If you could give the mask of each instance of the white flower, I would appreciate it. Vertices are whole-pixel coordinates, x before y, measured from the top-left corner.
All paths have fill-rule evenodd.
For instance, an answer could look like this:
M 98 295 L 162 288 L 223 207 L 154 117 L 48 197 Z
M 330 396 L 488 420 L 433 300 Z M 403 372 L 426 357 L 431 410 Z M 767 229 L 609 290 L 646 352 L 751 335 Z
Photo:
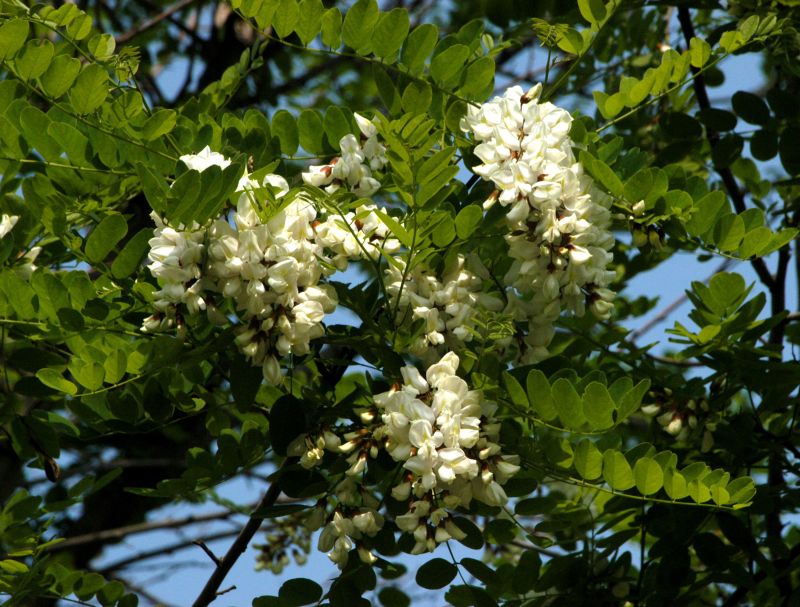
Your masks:
M 197 154 L 182 155 L 179 158 L 189 169 L 201 172 L 212 166 L 217 166 L 223 169 L 228 167 L 232 162 L 219 153 L 211 151 L 210 147 L 207 146 Z
M 4 213 L 0 219 L 0 239 L 4 238 L 14 227 L 17 223 L 19 219 L 19 216 L 6 214 Z
M 520 320 L 528 320 L 527 350 L 521 355 L 524 362 L 535 362 L 548 356 L 547 346 L 553 335 L 552 325 L 564 309 L 582 316 L 588 304 L 595 316 L 607 319 L 613 307 L 613 295 L 606 287 L 614 278 L 614 273 L 607 271 L 614 239 L 610 229 L 609 199 L 593 187 L 593 183 L 575 160 L 569 135 L 572 116 L 550 103 L 538 103 L 542 87 L 538 85 L 525 94 L 519 86 L 508 89 L 504 95 L 478 107 L 470 107 L 462 122 L 462 129 L 472 133 L 477 143 L 474 153 L 484 162 L 473 169 L 476 174 L 494 183 L 497 189 L 484 204 L 486 208 L 498 202 L 507 209 L 509 255 L 514 260 L 504 279 L 509 291 L 507 312 L 513 313 Z

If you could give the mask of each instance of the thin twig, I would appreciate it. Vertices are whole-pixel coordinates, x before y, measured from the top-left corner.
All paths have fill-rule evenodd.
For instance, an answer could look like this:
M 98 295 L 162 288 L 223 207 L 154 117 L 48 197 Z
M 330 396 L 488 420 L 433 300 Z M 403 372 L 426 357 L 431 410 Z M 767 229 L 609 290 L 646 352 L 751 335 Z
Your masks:
M 140 523 L 111 529 L 107 529 L 69 538 L 47 549 L 47 552 L 62 551 L 76 546 L 98 542 L 106 542 L 110 540 L 118 540 L 131 535 L 162 529 L 168 529 L 179 528 L 187 525 L 215 520 L 225 519 L 237 513 L 230 510 L 220 511 L 203 515 L 193 515 L 178 519 L 169 519 Z
M 213 553 L 203 540 L 195 540 L 191 543 L 201 548 L 209 557 L 214 563 L 218 568 L 220 565 L 220 561 L 218 557 Z
M 176 552 L 197 545 L 197 542 L 205 543 L 232 537 L 237 534 L 237 530 L 229 530 L 209 535 L 200 540 L 185 540 L 150 550 L 140 552 L 129 557 L 113 562 L 97 571 L 105 576 L 119 570 L 149 559 L 156 558 Z
M 193 605 L 193 607 L 206 607 L 222 593 L 217 591 L 230 570 L 238 559 L 245 551 L 249 543 L 263 522 L 263 518 L 258 516 L 251 516 L 225 555 L 217 566 Z M 271 485 L 255 509 L 256 512 L 274 505 L 281 492 L 276 480 Z
M 119 45 L 126 43 L 135 37 L 151 29 L 177 12 L 193 4 L 197 0 L 181 0 L 174 5 L 168 8 L 154 17 L 141 23 L 137 26 L 128 31 L 121 34 L 114 38 L 118 46 Z

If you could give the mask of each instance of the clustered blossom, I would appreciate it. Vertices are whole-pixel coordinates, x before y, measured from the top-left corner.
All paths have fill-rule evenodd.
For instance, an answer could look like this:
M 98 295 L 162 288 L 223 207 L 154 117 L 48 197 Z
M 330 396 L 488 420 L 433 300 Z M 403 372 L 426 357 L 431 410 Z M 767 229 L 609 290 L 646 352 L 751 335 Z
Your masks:
M 262 366 L 265 378 L 273 384 L 280 380 L 279 358 L 289 354 L 308 354 L 310 341 L 323 335 L 322 323 L 324 316 L 335 309 L 337 302 L 334 288 L 319 282 L 327 270 L 319 261 L 323 254 L 323 246 L 316 241 L 312 225 L 316 218 L 316 211 L 312 203 L 302 195 L 297 196 L 288 204 L 262 222 L 255 207 L 253 189 L 270 186 L 276 190 L 275 199 L 280 200 L 290 191 L 287 182 L 279 175 L 267 175 L 262 184 L 254 183 L 240 195 L 232 223 L 223 218 L 216 219 L 209 232 L 208 264 L 210 277 L 214 282 L 214 289 L 233 300 L 243 322 L 237 329 L 236 343 L 252 364 Z
M 615 294 L 607 288 L 616 275 L 607 268 L 612 259 L 613 235 L 610 231 L 609 199 L 596 189 L 575 158 L 570 137 L 571 115 L 549 102 L 540 103 L 541 84 L 525 94 L 519 86 L 508 89 L 503 97 L 497 97 L 479 107 L 470 107 L 461 128 L 472 133 L 479 143 L 474 152 L 483 163 L 473 168 L 474 172 L 495 185 L 496 189 L 484 205 L 486 209 L 498 202 L 507 209 L 506 220 L 510 232 L 505 236 L 513 262 L 503 281 L 512 288 L 509 309 L 518 321 L 529 321 L 528 348 L 522 358 L 533 363 L 550 355 L 547 348 L 554 334 L 554 323 L 564 309 L 583 316 L 587 305 L 597 317 L 606 318 L 611 314 Z
M 150 262 L 148 267 L 152 275 L 158 279 L 161 289 L 154 293 L 154 306 L 157 312 L 145 320 L 143 328 L 148 331 L 171 328 L 175 323 L 176 305 L 184 304 L 191 315 L 206 309 L 206 303 L 204 298 L 201 267 L 204 256 L 205 231 L 195 222 L 189 228 L 181 224 L 173 228 L 165 223 L 157 213 L 153 212 L 151 216 L 156 225 L 153 238 L 149 240 L 150 249 L 149 256 Z
M 444 273 L 440 279 L 423 265 L 416 265 L 406 273 L 404 261 L 398 260 L 387 268 L 385 279 L 386 289 L 391 299 L 391 305 L 398 308 L 398 315 L 402 317 L 410 309 L 413 318 L 424 320 L 424 332 L 411 347 L 412 353 L 421 356 L 441 345 L 454 348 L 472 340 L 475 330 L 475 319 L 479 309 L 498 311 L 504 306 L 501 300 L 487 293 L 482 292 L 483 280 L 465 267 L 464 255 L 458 255 L 455 261 Z
M 352 259 L 376 259 L 380 253 L 394 254 L 401 247 L 377 214 L 377 206 L 366 201 L 350 212 L 319 218 L 316 206 L 305 194 L 296 195 L 287 204 L 282 200 L 290 190 L 285 178 L 270 173 L 260 183 L 244 173 L 239 183 L 236 211 L 219 217 L 209 225 L 171 225 L 156 213 L 151 214 L 156 226 L 150 245 L 149 268 L 161 287 L 154 295 L 156 313 L 144 320 L 143 330 L 154 331 L 183 326 L 183 310 L 193 315 L 205 310 L 213 323 L 225 324 L 228 320 L 215 303 L 221 297 L 231 301 L 239 318 L 235 341 L 251 364 L 262 367 L 264 377 L 272 384 L 281 381 L 280 358 L 289 354 L 305 355 L 310 351 L 310 341 L 323 335 L 322 320 L 338 305 L 334 289 L 320 280 L 337 269 L 344 270 Z M 327 165 L 313 166 L 303 176 L 304 182 L 332 193 L 343 186 L 360 197 L 371 196 L 381 185 L 372 173 L 382 169 L 387 161 L 374 124 L 356 113 L 355 118 L 361 133 L 360 140 L 350 133 L 340 140 L 341 155 Z M 201 172 L 214 165 L 226 169 L 232 161 L 206 147 L 200 153 L 181 156 L 180 160 L 190 169 Z M 262 209 L 260 192 L 270 190 L 278 204 L 276 209 Z
M 380 188 L 380 182 L 373 177 L 373 171 L 381 170 L 386 164 L 385 147 L 380 143 L 376 127 L 370 120 L 356 113 L 355 118 L 361 133 L 360 141 L 352 134 L 347 134 L 339 140 L 340 155 L 327 164 L 310 166 L 307 172 L 302 173 L 303 181 L 310 185 L 323 188 L 327 193 L 332 194 L 344 186 L 360 197 L 370 197 Z
M 328 214 L 326 219 L 315 226 L 316 240 L 325 247 L 329 261 L 340 271 L 347 269 L 349 261 L 355 259 L 366 259 L 374 262 L 381 254 L 392 255 L 400 249 L 400 241 L 391 236 L 391 232 L 377 214 L 378 210 L 376 204 L 364 203 L 355 210 L 338 215 Z
M 262 368 L 265 379 L 276 384 L 281 378 L 279 358 L 288 354 L 307 354 L 310 340 L 323 335 L 322 321 L 325 315 L 333 311 L 337 303 L 333 288 L 319 283 L 331 265 L 322 263 L 324 245 L 317 241 L 314 229 L 317 214 L 314 205 L 302 194 L 274 210 L 263 211 L 270 216 L 262 220 L 257 207 L 257 195 L 260 190 L 271 188 L 277 201 L 289 192 L 287 181 L 278 175 L 267 175 L 260 184 L 245 175 L 240 182 L 237 206 L 231 217 L 221 216 L 209 226 L 171 226 L 155 213 L 156 229 L 150 243 L 150 271 L 159 281 L 161 289 L 155 293 L 155 314 L 145 320 L 143 329 L 150 331 L 168 328 L 180 320 L 178 305 L 193 315 L 205 309 L 213 322 L 224 324 L 228 320 L 218 310 L 214 300 L 220 296 L 231 300 L 241 321 L 236 329 L 236 343 L 251 363 Z M 190 168 L 201 171 L 211 166 L 227 167 L 231 162 L 206 148 L 200 154 L 183 156 L 181 160 Z
M 378 510 L 380 502 L 371 492 L 351 478 L 347 477 L 336 486 L 332 500 L 335 505 L 332 512 L 328 513 L 328 500 L 324 498 L 320 500 L 307 519 L 306 526 L 311 532 L 322 528 L 318 541 L 318 549 L 327 553 L 329 558 L 342 570 L 347 563 L 350 551 L 355 547 L 361 561 L 368 564 L 374 563 L 378 559 L 365 544 L 365 538 L 375 536 L 384 525 L 384 517 Z
M 458 355 L 450 352 L 428 368 L 424 377 L 414 366 L 402 368 L 403 383 L 394 385 L 390 391 L 373 396 L 374 407 L 360 411 L 361 426 L 344 435 L 344 443 L 328 428 L 311 435 L 301 435 L 290 444 L 288 454 L 301 457 L 300 464 L 309 469 L 319 464 L 326 451 L 347 453 L 350 466 L 336 493 L 335 510 L 328 515 L 328 501 L 322 500 L 310 517 L 309 525 L 317 529 L 327 523 L 319 541 L 320 550 L 329 551 L 329 557 L 341 567 L 347 563 L 347 552 L 356 547 L 362 560 L 370 564 L 375 558 L 362 543 L 363 536 L 376 534 L 384 522 L 375 499 L 362 482 L 370 459 L 376 459 L 382 449 L 405 470 L 401 482 L 390 491 L 395 500 L 409 504 L 407 512 L 395 518 L 396 527 L 413 536 L 416 541 L 411 553 L 431 552 L 441 542 L 466 537 L 448 511 L 469 504 L 474 499 L 496 507 L 508 502 L 502 485 L 519 470 L 518 457 L 503 455 L 499 443 L 499 423 L 492 420 L 497 404 L 484 400 L 480 391 L 470 390 L 466 382 L 456 375 L 459 363 Z

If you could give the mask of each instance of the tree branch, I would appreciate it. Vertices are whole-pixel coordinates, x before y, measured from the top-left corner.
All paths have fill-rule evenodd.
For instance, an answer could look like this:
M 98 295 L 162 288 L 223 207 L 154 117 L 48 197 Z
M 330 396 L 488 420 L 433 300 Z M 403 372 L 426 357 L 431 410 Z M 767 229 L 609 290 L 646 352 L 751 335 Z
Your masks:
M 263 518 L 251 516 L 228 551 L 217 566 L 193 605 L 193 607 L 206 607 L 219 596 L 218 590 L 230 570 L 238 559 L 245 551 L 249 543 L 263 522 Z M 257 511 L 274 505 L 280 494 L 280 489 L 275 479 L 255 509 Z
M 151 29 L 177 12 L 193 4 L 197 0 L 180 0 L 177 3 L 150 19 L 141 23 L 137 26 L 119 35 L 115 39 L 118 46 L 126 43 L 135 37 Z
M 169 554 L 197 545 L 201 545 L 207 551 L 206 542 L 210 542 L 231 537 L 239 533 L 234 530 L 228 530 L 209 535 L 199 540 L 185 540 L 150 550 L 140 552 L 127 558 L 116 561 L 102 568 L 98 572 L 105 576 L 139 562 Z
M 170 519 L 140 523 L 116 528 L 103 530 L 69 538 L 47 549 L 47 552 L 61 551 L 81 545 L 112 540 L 118 540 L 131 535 L 162 529 L 173 529 L 196 523 L 225 519 L 238 513 L 227 510 L 203 515 L 193 515 L 178 519 Z
M 737 213 L 740 214 L 746 210 L 746 206 L 743 193 L 740 189 L 733 174 L 729 168 L 720 168 L 715 166 L 716 171 L 722 180 Z M 698 105 L 701 109 L 710 109 L 711 105 L 703 76 L 698 68 L 692 66 L 691 69 L 694 76 L 693 85 Z M 678 18 L 686 44 L 688 49 L 691 39 L 696 36 L 688 7 L 683 6 L 678 8 Z M 772 287 L 774 280 L 762 258 L 754 258 L 751 263 L 761 282 L 768 288 Z M 719 140 L 719 134 L 711 128 L 706 127 L 706 136 L 713 151 Z

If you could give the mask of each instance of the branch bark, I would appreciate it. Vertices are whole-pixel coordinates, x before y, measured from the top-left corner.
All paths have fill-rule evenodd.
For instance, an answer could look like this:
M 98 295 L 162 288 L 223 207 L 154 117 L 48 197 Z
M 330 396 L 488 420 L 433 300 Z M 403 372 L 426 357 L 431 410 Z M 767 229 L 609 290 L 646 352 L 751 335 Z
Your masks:
M 49 548 L 46 552 L 55 552 L 73 548 L 77 546 L 97 542 L 102 542 L 112 540 L 118 540 L 131 535 L 162 529 L 173 529 L 196 523 L 225 519 L 237 513 L 233 511 L 228 510 L 202 515 L 193 515 L 178 519 L 170 519 L 140 523 L 116 528 L 103 530 L 69 538 Z
M 244 552 L 255 534 L 263 523 L 263 518 L 251 516 L 225 555 L 220 561 L 198 597 L 193 604 L 193 607 L 206 607 L 220 595 L 219 588 L 230 570 L 238 559 Z M 257 511 L 274 505 L 280 494 L 280 489 L 275 479 L 255 509 Z
M 739 215 L 746 210 L 746 206 L 743 192 L 739 187 L 733 174 L 729 168 L 714 167 L 720 177 L 730 197 L 736 211 Z M 711 105 L 703 76 L 698 69 L 692 66 L 693 80 L 693 85 L 698 105 L 701 109 L 710 109 Z M 678 18 L 687 47 L 689 46 L 691 39 L 696 36 L 688 7 L 678 7 Z M 751 263 L 760 280 L 769 290 L 775 281 L 762 258 L 754 258 Z M 706 127 L 706 136 L 713 151 L 719 140 L 719 134 L 712 129 Z

